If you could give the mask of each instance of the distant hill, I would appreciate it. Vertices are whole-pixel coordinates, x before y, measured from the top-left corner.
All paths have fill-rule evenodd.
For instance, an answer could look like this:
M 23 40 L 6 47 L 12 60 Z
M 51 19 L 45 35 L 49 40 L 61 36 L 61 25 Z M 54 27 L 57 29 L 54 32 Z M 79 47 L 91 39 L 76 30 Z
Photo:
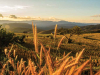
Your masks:
M 53 30 L 55 29 L 50 29 L 52 30 L 47 30 L 39 32 L 41 34 L 50 34 L 55 31 Z
M 12 21 L 4 20 L 0 20 L 0 24 L 3 26 L 1 27 L 8 28 L 6 29 L 14 32 L 21 32 L 25 31 L 32 32 L 32 21 L 33 21 L 34 25 L 35 23 L 38 29 L 38 32 L 45 30 L 49 30 L 54 29 L 56 24 L 58 25 L 58 28 L 62 28 L 60 27 L 67 28 L 71 28 L 75 26 L 79 26 L 84 30 L 90 30 L 95 28 L 99 28 L 100 27 L 95 27 L 95 23 L 94 25 L 90 25 L 89 23 L 79 23 L 75 22 L 61 21 L 56 22 L 50 21 L 40 21 L 36 20 L 29 21 Z
M 93 25 L 81 26 L 80 27 L 83 31 L 88 32 L 96 33 L 100 33 L 100 24 L 96 24 L 98 25 Z M 38 33 L 45 34 L 49 34 L 55 31 L 53 30 L 55 29 L 51 29 L 49 30 L 45 30 Z M 70 26 L 68 27 L 67 28 L 72 28 L 73 26 L 72 27 Z M 59 30 L 59 26 L 58 24 L 58 28 Z M 64 27 L 62 28 L 66 28 L 66 27 L 66 26 Z
M 1 27 L 6 27 L 8 25 L 10 29 L 21 27 L 19 28 L 32 28 L 32 25 L 27 23 L 5 23 L 1 25 L 3 26 Z
M 85 26 L 81 26 L 81 29 L 85 31 L 89 31 L 96 30 L 100 29 L 100 24 L 96 24 L 98 25 L 91 25 Z
M 23 32 L 32 33 L 33 32 L 31 28 L 16 28 L 12 29 L 9 30 L 8 28 L 7 31 L 11 31 L 15 33 L 25 33 Z M 37 32 L 40 32 L 44 30 L 37 29 Z
M 27 23 L 5 23 L 1 25 L 3 26 L 1 27 L 6 28 L 7 31 L 11 31 L 17 33 L 21 33 L 25 31 L 31 33 L 32 33 L 32 25 Z M 38 28 L 37 32 L 44 31 L 42 30 Z
M 15 25 L 17 24 L 19 26 L 18 24 L 24 25 L 28 24 L 26 25 L 31 24 L 32 24 L 32 22 L 37 25 L 37 27 L 44 29 L 48 29 L 47 30 L 50 28 L 48 27 L 52 27 L 56 25 L 57 23 L 60 27 L 67 26 L 65 27 L 69 26 L 67 27 L 72 26 L 77 26 L 75 25 L 81 26 L 85 26 L 90 24 L 80 23 L 75 22 L 61 21 L 56 22 L 52 21 L 41 21 L 37 20 L 25 21 L 12 21 L 4 20 L 0 20 L 0 24 L 4 24 L 2 25 L 7 24 L 8 24 L 12 25 L 10 24 Z M 25 25 L 24 27 L 26 27 Z M 45 28 L 45 27 L 46 27 L 47 28 Z M 51 28 L 51 29 L 52 29 L 53 28 Z
M 27 23 L 6 23 L 2 24 L 2 27 L 6 28 L 8 30 L 15 32 L 21 32 L 26 31 L 31 32 L 32 30 L 32 25 Z M 44 30 L 50 30 L 55 28 L 55 25 L 51 25 L 43 26 L 42 27 L 38 25 L 37 24 L 37 29 L 38 27 L 39 31 Z M 71 28 L 77 25 L 71 24 L 58 24 L 58 28 L 62 28 L 60 27 L 67 28 Z
M 83 26 L 87 25 L 91 25 L 90 24 L 84 23 L 70 22 L 66 21 L 61 20 L 63 21 L 54 22 L 56 21 L 44 21 L 36 20 L 26 21 L 14 21 L 4 20 L 0 20 L 0 24 L 9 23 L 25 23 L 32 24 L 32 21 L 34 22 L 33 23 L 40 27 L 42 27 L 54 25 L 59 24 L 59 25 L 66 24 L 67 25 L 68 24 L 69 25 L 70 24 Z

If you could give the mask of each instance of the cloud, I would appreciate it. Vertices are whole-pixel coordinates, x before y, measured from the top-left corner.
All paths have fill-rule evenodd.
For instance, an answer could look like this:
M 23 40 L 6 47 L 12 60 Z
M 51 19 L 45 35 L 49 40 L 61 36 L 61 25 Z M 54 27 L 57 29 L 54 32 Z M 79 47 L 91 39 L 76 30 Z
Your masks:
M 59 21 L 62 20 L 54 17 L 53 17 L 49 17 L 48 20 L 55 21 Z
M 0 12 L 7 12 L 5 11 L 0 9 Z
M 17 21 L 30 20 L 34 20 L 47 21 L 60 21 L 62 20 L 54 17 L 43 18 L 41 17 L 35 17 L 25 16 L 21 16 L 11 15 L 9 16 L 3 16 L 3 20 L 12 20 Z
M 95 19 L 91 19 L 91 21 L 100 21 L 100 20 Z
M 0 12 L 5 12 L 13 10 L 24 9 L 28 8 L 29 7 L 31 6 L 25 6 L 17 5 L 15 6 L 0 6 Z
M 0 16 L 1 17 L 3 18 L 3 15 L 1 13 Z
M 31 6 L 25 6 L 17 5 L 15 6 L 0 6 L 0 8 L 9 9 L 23 9 L 26 8 Z
M 56 5 L 48 4 L 46 5 L 50 7 L 54 6 Z
M 9 18 L 13 18 L 16 19 L 18 18 L 14 15 L 10 15 Z
M 24 16 L 23 17 L 19 16 L 18 18 L 17 16 L 17 19 L 24 20 L 36 20 L 49 21 L 60 21 L 60 19 L 54 17 L 44 18 L 40 17 L 36 17 Z
M 18 17 L 18 19 L 34 19 L 34 17 L 26 16 L 22 17 Z
M 100 17 L 100 13 L 99 15 L 94 15 L 90 17 Z

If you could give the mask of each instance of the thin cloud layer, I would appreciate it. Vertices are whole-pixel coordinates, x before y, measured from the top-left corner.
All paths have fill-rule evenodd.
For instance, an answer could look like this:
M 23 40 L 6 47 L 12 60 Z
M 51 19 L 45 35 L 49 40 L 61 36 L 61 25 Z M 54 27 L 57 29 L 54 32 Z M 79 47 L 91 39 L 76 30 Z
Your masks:
M 15 6 L 0 6 L 0 12 L 7 12 L 12 10 L 25 9 L 31 6 L 25 6 L 17 5 Z
M 25 6 L 17 5 L 15 6 L 0 6 L 0 8 L 7 9 L 23 9 L 31 6 Z
M 48 4 L 46 5 L 50 7 L 54 6 L 56 5 Z
M 99 15 L 94 15 L 90 17 L 100 17 L 100 13 Z
M 0 12 L 5 12 L 5 11 L 0 9 Z
M 61 20 L 54 17 L 44 18 L 38 17 L 34 17 L 26 16 L 24 17 L 17 17 L 17 19 L 28 20 L 36 20 L 49 21 L 59 21 Z
M 35 17 L 25 16 L 21 16 L 11 15 L 9 16 L 4 16 L 4 19 L 7 20 L 17 20 L 15 21 L 21 20 L 19 21 L 26 20 L 36 20 L 49 21 L 58 21 L 62 20 L 54 17 L 45 18 L 39 17 Z M 1 15 L 2 17 L 2 14 Z
M 96 19 L 91 19 L 91 21 L 100 21 L 100 20 Z

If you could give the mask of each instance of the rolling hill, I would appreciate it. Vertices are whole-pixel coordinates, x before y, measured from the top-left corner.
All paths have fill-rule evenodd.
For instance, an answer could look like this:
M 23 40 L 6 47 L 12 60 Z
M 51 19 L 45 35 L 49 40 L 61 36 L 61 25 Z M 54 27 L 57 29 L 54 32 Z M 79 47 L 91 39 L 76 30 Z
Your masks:
M 56 22 L 52 21 L 43 21 L 33 20 L 33 23 L 37 25 L 38 31 L 39 32 L 45 30 L 49 30 L 54 29 L 54 28 L 57 23 L 59 29 L 60 28 L 62 27 L 65 28 L 71 28 L 77 25 L 78 27 L 79 25 L 82 29 L 83 30 L 87 30 L 100 29 L 100 25 L 99 24 L 97 25 L 93 24 L 95 25 L 92 25 L 84 23 L 68 22 L 69 21 L 60 21 Z M 8 30 L 15 32 L 24 32 L 22 31 L 32 32 L 32 24 L 31 26 L 32 21 L 12 21 L 4 20 L 0 20 L 0 25 L 1 23 L 2 27 L 6 28 Z
M 11 31 L 17 33 L 21 33 L 25 31 L 31 33 L 32 33 L 32 25 L 27 23 L 5 23 L 1 25 L 3 26 L 1 27 L 6 28 L 7 31 Z M 38 28 L 37 32 L 44 31 L 42 30 Z
M 81 26 L 81 29 L 87 31 L 93 30 L 97 30 L 100 29 L 100 24 L 96 24 L 98 25 L 91 25 L 85 26 Z

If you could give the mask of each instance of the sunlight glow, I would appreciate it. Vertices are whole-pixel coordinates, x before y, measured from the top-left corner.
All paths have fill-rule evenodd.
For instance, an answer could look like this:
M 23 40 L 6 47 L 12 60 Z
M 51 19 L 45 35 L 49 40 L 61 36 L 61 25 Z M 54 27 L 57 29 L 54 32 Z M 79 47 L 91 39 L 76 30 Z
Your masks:
M 11 27 L 9 25 L 5 25 L 5 28 L 8 29 Z

